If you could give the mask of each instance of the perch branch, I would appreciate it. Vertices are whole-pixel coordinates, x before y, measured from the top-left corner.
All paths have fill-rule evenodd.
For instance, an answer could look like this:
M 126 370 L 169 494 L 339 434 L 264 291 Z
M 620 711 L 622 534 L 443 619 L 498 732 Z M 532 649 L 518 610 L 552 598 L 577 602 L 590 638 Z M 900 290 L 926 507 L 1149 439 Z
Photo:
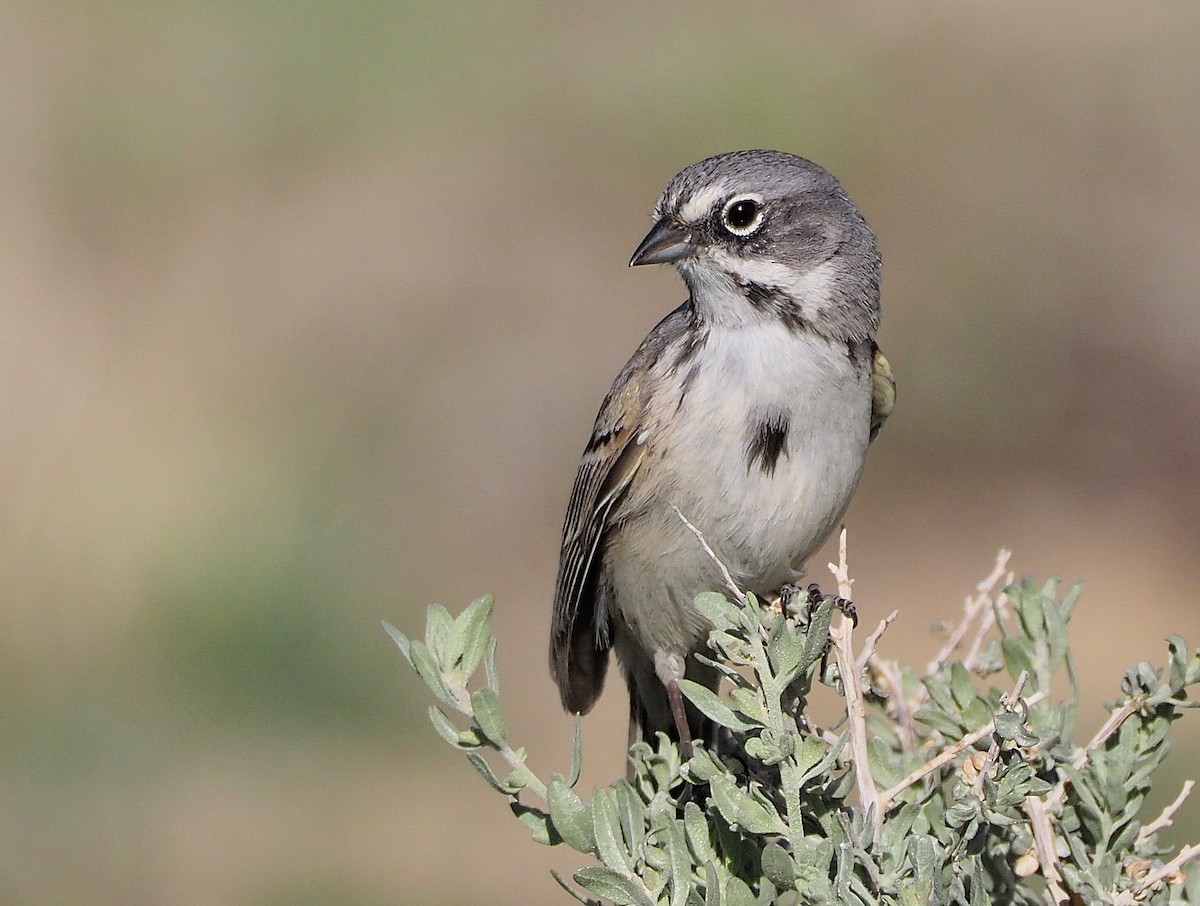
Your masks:
M 843 614 L 830 628 L 830 636 L 833 642 L 836 662 L 846 701 L 851 751 L 855 766 L 855 779 L 863 812 L 872 815 L 873 838 L 877 845 L 881 839 L 883 812 L 879 799 L 877 786 L 870 768 L 867 743 L 866 712 L 861 683 L 861 672 L 853 648 L 853 620 Z M 847 550 L 847 533 L 843 527 L 839 543 L 839 563 L 828 565 L 838 584 L 839 594 L 849 600 L 852 584 L 848 573 Z

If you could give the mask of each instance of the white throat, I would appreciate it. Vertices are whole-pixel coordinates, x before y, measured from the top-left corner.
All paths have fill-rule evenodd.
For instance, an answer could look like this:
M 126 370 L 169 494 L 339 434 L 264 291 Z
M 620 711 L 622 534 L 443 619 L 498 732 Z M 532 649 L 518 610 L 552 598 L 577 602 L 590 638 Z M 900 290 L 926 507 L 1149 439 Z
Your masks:
M 760 291 L 772 292 L 798 307 L 798 314 L 806 321 L 819 320 L 823 313 L 836 307 L 832 292 L 836 279 L 835 264 L 831 259 L 802 272 L 777 261 L 736 257 L 722 249 L 709 249 L 694 257 L 681 260 L 677 265 L 689 289 L 698 312 L 706 322 L 727 326 L 743 326 L 760 323 L 765 318 L 778 318 L 778 310 L 770 306 L 757 305 L 747 298 L 747 287 L 752 286 Z

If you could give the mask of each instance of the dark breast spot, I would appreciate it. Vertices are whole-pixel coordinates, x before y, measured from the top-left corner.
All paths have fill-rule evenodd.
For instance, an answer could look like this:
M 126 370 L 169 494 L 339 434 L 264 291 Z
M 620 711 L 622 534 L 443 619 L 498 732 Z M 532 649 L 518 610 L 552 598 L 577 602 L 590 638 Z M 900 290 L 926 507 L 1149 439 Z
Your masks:
M 786 455 L 786 446 L 789 428 L 789 419 L 785 413 L 777 412 L 761 417 L 754 417 L 749 421 L 746 449 L 747 468 L 748 472 L 756 466 L 765 474 L 772 475 L 781 455 Z

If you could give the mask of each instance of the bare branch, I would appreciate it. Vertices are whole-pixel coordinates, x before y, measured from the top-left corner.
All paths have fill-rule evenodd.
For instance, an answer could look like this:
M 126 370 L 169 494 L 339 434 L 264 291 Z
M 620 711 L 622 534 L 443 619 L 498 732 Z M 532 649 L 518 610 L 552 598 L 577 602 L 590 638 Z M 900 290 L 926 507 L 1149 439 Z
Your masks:
M 892 610 L 879 624 L 875 630 L 868 636 L 858 660 L 858 664 L 860 671 L 865 669 L 876 653 L 876 647 L 879 640 L 889 626 L 897 619 L 899 614 L 899 610 Z
M 1138 706 L 1132 702 L 1127 702 L 1114 711 L 1085 747 L 1078 752 L 1072 762 L 1072 767 L 1076 770 L 1082 770 L 1086 765 L 1092 752 L 1102 746 L 1107 740 L 1124 722 L 1138 710 Z M 1052 791 L 1047 796 L 1045 801 L 1049 807 L 1054 807 L 1062 801 L 1066 793 L 1067 778 L 1063 776 Z
M 984 641 L 990 631 L 996 624 L 995 608 L 988 606 L 979 617 L 979 622 L 967 652 L 962 661 L 964 667 L 969 670 L 974 669 L 983 646 Z M 1002 592 L 996 599 L 996 603 L 1001 603 L 1006 599 Z M 1010 580 L 1013 574 L 1009 574 Z
M 1111 714 L 1109 718 L 1088 743 L 1086 747 L 1077 754 L 1072 763 L 1073 767 L 1077 770 L 1082 769 L 1086 764 L 1092 752 L 1100 748 L 1112 734 L 1116 732 L 1124 722 L 1138 710 L 1138 705 L 1133 702 L 1127 702 Z
M 863 696 L 861 678 L 862 669 L 853 649 L 853 620 L 843 614 L 830 626 L 830 637 L 833 643 L 836 662 L 846 701 L 851 751 L 854 762 L 856 782 L 862 809 L 873 816 L 873 838 L 876 844 L 881 838 L 883 815 L 877 787 L 870 767 L 867 747 L 866 708 Z M 847 550 L 847 531 L 843 526 L 839 540 L 839 563 L 828 565 L 837 582 L 840 596 L 849 600 L 853 583 L 849 576 Z
M 866 724 L 866 709 L 862 691 L 860 671 L 854 654 L 852 636 L 853 626 L 852 619 L 842 614 L 830 629 L 830 636 L 833 642 L 836 661 L 846 701 L 851 750 L 855 768 L 856 783 L 863 811 L 873 815 L 873 839 L 877 844 L 881 837 L 883 813 L 876 784 L 869 765 Z
M 880 796 L 882 806 L 886 809 L 899 794 L 925 777 L 954 760 L 957 755 L 996 731 L 994 721 L 988 723 L 973 731 L 912 772 Z M 1024 700 L 1027 705 L 1033 705 L 1045 698 L 1047 693 L 1040 690 Z
M 899 732 L 901 744 L 905 751 L 913 751 L 916 746 L 915 740 L 916 734 L 912 710 L 904 695 L 902 671 L 897 662 L 874 657 L 870 661 L 868 665 L 873 674 L 873 683 L 877 688 L 882 685 L 888 696 L 886 707 L 890 716 L 895 720 Z
M 1172 825 L 1174 815 L 1184 803 L 1194 787 L 1194 781 L 1188 779 L 1184 783 L 1181 791 L 1175 800 L 1163 810 L 1159 817 L 1141 829 L 1138 836 L 1139 843 L 1146 841 L 1154 834 Z
M 936 656 L 926 667 L 925 676 L 936 674 L 959 647 L 976 621 L 980 622 L 971 651 L 976 657 L 983 637 L 994 623 L 995 619 L 991 605 L 996 586 L 1005 575 L 1008 561 L 1011 556 L 1011 551 L 1001 548 L 998 553 L 992 572 L 977 584 L 975 596 L 966 598 L 964 602 L 964 615 Z M 968 667 L 973 657 L 964 662 Z
M 1200 856 L 1200 844 L 1194 844 L 1183 848 L 1175 858 L 1142 878 L 1135 891 L 1135 896 L 1142 894 L 1166 880 L 1173 881 L 1171 877 L 1180 873 L 1183 866 L 1188 862 Z
M 1059 868 L 1054 835 L 1051 824 L 1049 808 L 1044 801 L 1034 796 L 1029 796 L 1024 799 L 1024 809 L 1029 819 L 1039 863 L 1053 902 L 1057 904 L 1069 902 L 1069 897 L 1062 885 L 1062 876 Z
M 829 563 L 828 567 L 838 583 L 838 593 L 843 599 L 851 600 L 853 580 L 849 576 L 847 554 L 847 530 L 843 525 L 839 538 L 839 560 L 837 564 Z

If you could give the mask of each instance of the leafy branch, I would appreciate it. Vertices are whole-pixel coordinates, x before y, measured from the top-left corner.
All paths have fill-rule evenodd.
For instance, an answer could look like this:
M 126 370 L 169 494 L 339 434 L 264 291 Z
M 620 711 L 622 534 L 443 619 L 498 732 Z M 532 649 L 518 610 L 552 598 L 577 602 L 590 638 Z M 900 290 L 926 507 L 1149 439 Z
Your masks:
M 698 596 L 694 604 L 712 626 L 707 661 L 722 674 L 726 695 L 684 681 L 683 694 L 721 730 L 713 745 L 699 745 L 687 762 L 665 737 L 630 749 L 633 776 L 594 790 L 589 801 L 576 792 L 582 759 L 578 721 L 570 770 L 542 780 L 526 765 L 526 752 L 510 744 L 495 671 L 490 596 L 477 600 L 456 618 L 437 604 L 429 608 L 424 642 L 386 628 L 437 701 L 428 712 L 435 728 L 502 795 L 538 843 L 569 846 L 595 860 L 559 883 L 580 903 L 669 904 L 849 903 L 854 904 L 1200 904 L 1200 871 L 1187 876 L 1186 865 L 1200 856 L 1200 844 L 1171 851 L 1158 838 L 1187 799 L 1192 783 L 1158 816 L 1141 815 L 1152 777 L 1167 753 L 1169 725 L 1195 703 L 1189 695 L 1200 680 L 1200 656 L 1176 635 L 1169 638 L 1165 666 L 1141 663 L 1126 670 L 1108 722 L 1083 746 L 1071 742 L 1079 702 L 1067 633 L 1081 588 L 1011 580 L 1005 551 L 965 606 L 942 648 L 922 671 L 881 656 L 879 649 L 893 612 L 856 649 L 843 537 L 841 562 L 833 568 L 841 598 L 823 595 L 814 586 L 766 604 L 730 585 L 734 600 L 716 592 Z M 833 687 L 845 700 L 845 716 L 833 730 L 813 725 L 806 704 L 816 683 Z M 1057 698 L 1054 686 L 1062 677 L 1069 693 Z

